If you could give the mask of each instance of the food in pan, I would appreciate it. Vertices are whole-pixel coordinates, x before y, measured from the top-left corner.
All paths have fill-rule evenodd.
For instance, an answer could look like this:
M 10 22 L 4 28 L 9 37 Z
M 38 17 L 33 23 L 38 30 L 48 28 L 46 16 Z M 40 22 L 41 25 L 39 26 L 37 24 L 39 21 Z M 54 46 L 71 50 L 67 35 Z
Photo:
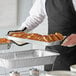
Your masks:
M 55 36 L 60 40 L 64 39 L 64 36 L 60 33 L 55 33 Z
M 5 43 L 10 43 L 11 41 L 5 38 L 0 38 L 0 44 Z
M 10 36 L 17 37 L 23 37 L 21 36 L 27 35 L 27 33 L 21 32 L 17 32 L 15 33 L 11 33 Z M 27 36 L 25 36 L 25 37 L 26 37 Z
M 56 41 L 59 40 L 57 36 L 55 34 L 51 34 L 49 36 L 54 40 L 52 41 Z
M 43 37 L 43 41 L 48 42 L 50 42 L 54 40 L 48 35 L 43 35 L 42 39 Z
M 15 32 L 9 35 L 11 36 L 21 38 L 34 40 L 42 41 L 47 42 L 51 42 L 61 40 L 65 39 L 64 38 L 64 37 L 61 33 L 57 33 L 57 32 L 54 34 L 45 35 L 41 35 L 36 33 L 31 33 L 19 32 Z

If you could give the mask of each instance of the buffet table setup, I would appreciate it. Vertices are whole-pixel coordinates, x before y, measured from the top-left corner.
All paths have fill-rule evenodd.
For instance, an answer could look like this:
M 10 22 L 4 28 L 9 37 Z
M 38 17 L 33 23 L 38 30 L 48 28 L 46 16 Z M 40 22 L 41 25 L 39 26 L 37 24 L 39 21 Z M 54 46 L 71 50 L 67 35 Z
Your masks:
M 19 32 L 17 33 L 13 33 L 15 34 L 5 36 L 2 38 L 0 38 L 1 39 L 0 42 L 0 50 L 1 48 L 0 55 L 0 67 L 4 68 L 6 69 L 4 75 L 2 76 L 56 76 L 56 74 L 58 74 L 57 76 L 76 76 L 75 74 L 69 71 L 53 71 L 53 67 L 55 60 L 58 55 L 60 55 L 60 54 L 55 52 L 51 52 L 45 49 L 46 47 L 47 46 L 60 45 L 61 41 L 65 38 L 62 34 L 58 33 L 53 34 L 49 35 L 41 35 L 33 33 L 30 33 L 30 37 L 27 33 L 27 36 L 26 33 L 22 32 L 23 33 Z M 46 64 L 52 64 L 52 71 L 50 72 L 45 72 L 44 69 L 44 65 L 48 65 Z M 9 71 L 7 74 L 7 70 L 9 69 Z M 37 69 L 40 67 L 42 69 Z M 20 69 L 25 68 L 22 70 Z M 48 39 L 49 37 L 50 39 L 50 40 Z M 27 69 L 27 70 L 25 69 L 26 67 Z M 52 48 L 51 51 L 53 50 Z M 26 38 L 27 37 L 29 38 Z M 36 48 L 33 48 L 34 47 Z M 19 69 L 21 70 L 18 70 Z M 63 74 L 64 72 L 64 75 Z

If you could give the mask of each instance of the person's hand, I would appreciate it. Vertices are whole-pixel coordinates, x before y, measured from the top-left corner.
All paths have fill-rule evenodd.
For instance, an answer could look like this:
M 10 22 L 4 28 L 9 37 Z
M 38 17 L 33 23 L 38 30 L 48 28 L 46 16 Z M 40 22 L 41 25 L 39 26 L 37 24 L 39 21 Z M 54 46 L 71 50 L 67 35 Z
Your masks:
M 6 34 L 9 35 L 16 32 L 24 32 L 21 30 L 13 30 L 15 31 L 10 31 Z
M 76 34 L 72 34 L 66 38 L 61 45 L 64 46 L 71 47 L 76 45 Z

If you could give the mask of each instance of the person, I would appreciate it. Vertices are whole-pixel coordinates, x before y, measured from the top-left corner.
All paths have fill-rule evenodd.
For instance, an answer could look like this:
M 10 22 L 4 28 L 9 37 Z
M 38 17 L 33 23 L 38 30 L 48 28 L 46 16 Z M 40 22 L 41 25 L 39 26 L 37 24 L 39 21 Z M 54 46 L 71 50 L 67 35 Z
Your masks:
M 76 34 L 70 34 L 72 35 L 68 36 L 62 44 L 62 46 L 69 46 L 67 47 L 75 46 L 76 44 Z
M 46 46 L 46 50 L 51 51 L 59 52 L 61 54 L 56 58 L 55 62 L 53 66 L 53 70 L 69 70 L 70 65 L 75 64 L 76 64 L 76 46 L 70 47 L 66 47 L 69 45 L 76 45 L 76 0 L 36 0 L 30 11 L 30 16 L 25 20 L 17 31 L 25 31 L 23 30 L 28 31 L 30 31 L 37 27 L 40 23 L 42 23 L 45 17 L 47 16 L 48 18 L 48 34 L 55 33 L 55 32 L 59 32 L 66 36 L 66 38 L 63 42 L 62 45 L 48 46 Z M 47 71 L 51 70 L 51 64 L 49 65 L 45 65 L 45 70 Z M 16 32 L 16 31 L 12 31 L 15 32 Z

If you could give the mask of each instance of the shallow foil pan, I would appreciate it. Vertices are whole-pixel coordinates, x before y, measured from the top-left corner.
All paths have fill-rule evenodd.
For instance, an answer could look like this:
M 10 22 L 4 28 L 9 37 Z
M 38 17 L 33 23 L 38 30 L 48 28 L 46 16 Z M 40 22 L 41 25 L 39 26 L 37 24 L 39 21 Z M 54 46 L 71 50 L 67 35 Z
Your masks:
M 10 49 L 11 45 L 11 43 L 1 43 L 0 46 L 0 50 L 5 50 Z
M 35 66 L 49 64 L 53 64 L 56 58 L 59 54 L 60 53 L 49 52 L 51 51 L 40 50 L 36 49 L 38 50 L 35 49 L 33 50 L 22 51 L 16 52 L 2 53 L 0 53 L 0 67 L 9 68 L 20 68 L 24 67 Z
M 0 50 L 7 50 L 11 48 L 12 41 L 11 43 L 11 41 L 8 43 L 0 43 Z M 0 38 L 5 38 L 8 39 L 6 38 L 8 37 L 4 36 Z
M 60 45 L 62 41 L 63 40 L 60 40 L 52 42 L 47 42 L 39 41 L 28 39 L 16 38 L 18 37 L 7 36 L 8 39 L 14 41 L 14 43 L 18 44 L 19 45 L 23 45 L 27 43 L 30 43 L 36 45 L 51 46 L 56 45 Z

